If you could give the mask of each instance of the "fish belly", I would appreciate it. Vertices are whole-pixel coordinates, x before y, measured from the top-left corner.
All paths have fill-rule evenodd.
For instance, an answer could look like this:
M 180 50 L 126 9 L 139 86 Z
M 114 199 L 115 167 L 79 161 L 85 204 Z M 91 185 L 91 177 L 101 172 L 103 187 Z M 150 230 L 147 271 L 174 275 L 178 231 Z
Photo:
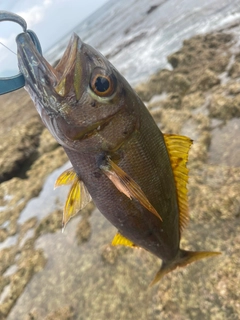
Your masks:
M 102 172 L 99 168 L 99 159 L 102 155 L 90 153 L 91 154 L 83 154 L 69 150 L 66 151 L 73 166 L 80 178 L 85 184 L 94 202 L 100 211 L 118 230 L 122 235 L 126 237 L 138 246 L 142 247 L 164 260 L 174 259 L 179 249 L 179 222 L 176 192 L 172 170 L 162 133 L 155 124 L 152 128 L 147 125 L 143 130 L 136 132 L 133 136 L 118 152 L 120 158 L 118 164 L 141 188 L 149 201 L 157 211 L 161 217 L 163 222 L 141 205 L 138 201 L 129 199 L 126 195 L 120 192 L 113 184 Z

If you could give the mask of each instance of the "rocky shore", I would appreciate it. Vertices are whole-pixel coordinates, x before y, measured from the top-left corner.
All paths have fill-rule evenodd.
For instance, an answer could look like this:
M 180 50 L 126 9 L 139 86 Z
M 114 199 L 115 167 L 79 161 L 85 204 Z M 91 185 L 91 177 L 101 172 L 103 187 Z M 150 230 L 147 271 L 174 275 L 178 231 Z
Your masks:
M 184 249 L 221 251 L 222 255 L 216 258 L 205 260 L 170 274 L 152 289 L 147 287 L 158 268 L 160 261 L 143 250 L 109 246 L 115 230 L 91 204 L 77 217 L 71 220 L 66 235 L 61 233 L 61 210 L 59 205 L 48 215 L 39 220 L 37 212 L 42 208 L 36 208 L 36 214 L 24 222 L 20 222 L 22 212 L 31 199 L 38 196 L 48 175 L 68 161 L 64 152 L 44 127 L 27 93 L 23 90 L 0 97 L 0 251 L 0 319 L 46 320 L 89 319 L 166 319 L 186 320 L 197 319 L 240 319 L 240 272 L 240 139 L 240 53 L 239 40 L 234 34 L 235 25 L 215 33 L 198 36 L 185 40 L 181 49 L 168 57 L 171 69 L 161 70 L 152 76 L 147 83 L 138 84 L 136 90 L 146 104 L 162 132 L 187 135 L 194 140 L 189 159 L 190 178 L 189 184 L 190 223 L 183 234 L 181 244 Z

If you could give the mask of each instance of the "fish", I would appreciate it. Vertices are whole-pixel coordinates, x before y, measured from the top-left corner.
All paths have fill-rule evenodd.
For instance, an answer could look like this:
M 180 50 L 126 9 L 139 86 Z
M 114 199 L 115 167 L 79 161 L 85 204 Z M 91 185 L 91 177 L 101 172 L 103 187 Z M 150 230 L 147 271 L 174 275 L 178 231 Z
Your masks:
M 99 210 L 118 230 L 111 244 L 143 248 L 162 260 L 162 264 L 151 284 L 155 284 L 165 275 L 178 267 L 182 267 L 203 258 L 219 255 L 221 252 L 201 251 L 188 251 L 180 248 L 181 234 L 189 219 L 188 201 L 187 196 L 188 171 L 187 167 L 188 155 L 192 142 L 190 138 L 175 134 L 163 134 L 142 101 L 127 81 L 105 57 L 91 46 L 85 43 L 74 33 L 63 55 L 56 67 L 52 67 L 37 50 L 27 33 L 22 33 L 17 36 L 18 60 L 19 68 L 25 79 L 25 86 L 43 122 L 57 141 L 64 149 L 73 167 L 61 173 L 54 186 L 70 185 L 70 189 L 63 212 L 63 229 L 68 221 L 92 199 Z

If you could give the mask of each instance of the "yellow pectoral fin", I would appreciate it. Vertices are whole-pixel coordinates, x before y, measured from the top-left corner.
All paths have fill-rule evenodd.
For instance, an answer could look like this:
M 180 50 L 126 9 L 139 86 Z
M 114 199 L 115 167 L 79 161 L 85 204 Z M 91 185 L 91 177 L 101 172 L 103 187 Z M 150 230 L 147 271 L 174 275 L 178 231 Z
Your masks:
M 114 237 L 112 241 L 112 244 L 113 246 L 120 245 L 134 247 L 136 246 L 133 242 L 123 236 L 119 233 L 117 233 Z
M 164 138 L 165 142 L 168 152 L 173 172 L 176 186 L 178 200 L 179 214 L 179 229 L 181 230 L 185 227 L 187 223 L 189 218 L 188 213 L 188 197 L 187 193 L 188 193 L 187 187 L 188 179 L 188 170 L 186 166 L 188 159 L 188 155 L 192 142 L 188 137 L 170 134 L 164 134 Z
M 139 185 L 128 175 L 118 166 L 109 158 L 108 159 L 108 165 L 106 166 L 102 166 L 100 167 L 108 178 L 109 178 L 118 190 L 123 193 L 130 199 L 134 199 L 140 202 L 142 206 L 143 206 L 148 210 L 153 213 L 156 217 L 162 221 L 161 217 L 156 210 L 151 204 L 148 200 L 146 196 Z
M 65 170 L 57 179 L 55 182 L 54 189 L 58 187 L 63 185 L 67 185 L 72 184 L 75 180 L 77 176 L 77 175 L 73 168 L 68 168 L 70 169 Z
M 64 208 L 63 213 L 62 227 L 64 231 L 64 229 L 69 220 L 88 204 L 91 200 L 91 197 L 86 188 L 84 184 L 79 178 L 73 168 L 70 168 L 63 172 L 58 178 L 55 183 L 54 189 L 55 188 L 56 188 L 63 185 L 67 185 L 72 184 L 67 197 Z

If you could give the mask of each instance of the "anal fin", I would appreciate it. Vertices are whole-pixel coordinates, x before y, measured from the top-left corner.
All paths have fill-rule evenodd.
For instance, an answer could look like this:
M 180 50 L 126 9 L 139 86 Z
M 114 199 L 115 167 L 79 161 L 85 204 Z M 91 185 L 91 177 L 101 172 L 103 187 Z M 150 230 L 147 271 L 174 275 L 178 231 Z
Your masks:
M 134 247 L 136 246 L 132 241 L 126 238 L 119 233 L 117 233 L 114 237 L 112 241 L 112 244 L 113 246 L 120 245 Z

